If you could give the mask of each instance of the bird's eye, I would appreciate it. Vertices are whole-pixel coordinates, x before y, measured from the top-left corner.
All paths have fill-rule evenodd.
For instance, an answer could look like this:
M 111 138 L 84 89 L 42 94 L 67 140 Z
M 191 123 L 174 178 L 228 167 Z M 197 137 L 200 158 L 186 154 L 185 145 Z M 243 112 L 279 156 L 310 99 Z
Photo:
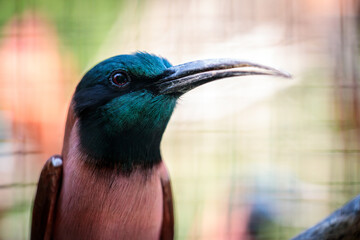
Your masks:
M 130 80 L 127 74 L 123 72 L 119 72 L 117 71 L 112 74 L 110 79 L 112 84 L 116 86 L 117 87 L 125 87 L 130 81 Z

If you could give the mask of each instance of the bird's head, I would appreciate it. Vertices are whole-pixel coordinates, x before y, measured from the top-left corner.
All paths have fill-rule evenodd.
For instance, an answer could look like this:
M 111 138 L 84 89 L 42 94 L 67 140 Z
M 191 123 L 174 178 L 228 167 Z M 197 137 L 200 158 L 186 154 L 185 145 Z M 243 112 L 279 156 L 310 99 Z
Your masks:
M 177 100 L 181 95 L 194 88 L 208 82 L 223 78 L 246 75 L 271 75 L 288 77 L 287 74 L 272 68 L 244 61 L 229 59 L 219 59 L 196 61 L 174 66 L 169 63 L 166 59 L 146 53 L 136 53 L 131 55 L 121 55 L 110 58 L 99 63 L 86 73 L 76 88 L 73 100 L 75 114 L 79 120 L 79 127 L 80 145 L 82 152 L 87 154 L 90 162 L 102 166 L 120 166 L 121 170 L 128 172 L 135 167 L 150 167 L 161 161 L 160 150 L 160 143 L 164 131 L 175 107 Z

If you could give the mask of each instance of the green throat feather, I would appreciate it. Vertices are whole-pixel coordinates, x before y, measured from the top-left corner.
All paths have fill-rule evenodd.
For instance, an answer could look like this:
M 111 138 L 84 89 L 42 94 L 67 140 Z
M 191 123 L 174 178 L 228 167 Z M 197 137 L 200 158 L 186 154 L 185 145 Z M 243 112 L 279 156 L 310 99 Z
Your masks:
M 81 144 L 85 152 L 89 154 L 91 162 L 93 158 L 95 164 L 112 167 L 115 165 L 119 166 L 123 171 L 131 171 L 135 166 L 146 167 L 150 167 L 161 161 L 160 150 L 160 144 L 162 136 L 176 104 L 176 98 L 168 95 L 162 95 L 154 96 L 154 94 L 146 90 L 142 90 L 117 97 L 100 107 L 94 112 L 83 118 L 80 122 L 80 136 Z

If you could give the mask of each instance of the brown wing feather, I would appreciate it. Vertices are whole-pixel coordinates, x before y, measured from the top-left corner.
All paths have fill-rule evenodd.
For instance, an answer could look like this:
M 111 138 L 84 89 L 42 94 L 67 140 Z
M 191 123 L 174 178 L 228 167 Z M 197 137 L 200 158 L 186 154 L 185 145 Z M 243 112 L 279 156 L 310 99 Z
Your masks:
M 164 164 L 162 163 L 163 164 L 162 169 L 161 180 L 163 196 L 163 220 L 160 239 L 163 240 L 170 240 L 174 239 L 174 218 L 173 203 L 171 186 L 170 179 L 168 173 Z
M 62 178 L 62 174 L 63 168 L 62 161 L 58 161 L 61 156 L 55 155 L 48 159 L 43 168 L 39 180 L 36 195 L 34 202 L 32 219 L 31 238 L 32 240 L 36 240 L 51 239 L 52 237 L 55 209 L 61 186 Z

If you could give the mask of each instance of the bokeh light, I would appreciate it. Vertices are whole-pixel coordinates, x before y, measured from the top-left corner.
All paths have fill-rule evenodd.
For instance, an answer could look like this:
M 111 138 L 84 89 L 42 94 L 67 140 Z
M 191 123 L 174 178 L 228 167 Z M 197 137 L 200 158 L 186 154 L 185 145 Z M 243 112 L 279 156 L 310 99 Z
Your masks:
M 10 1 L 0 0 L 0 239 L 29 239 L 31 207 L 41 167 L 49 156 L 60 152 L 67 109 L 75 87 L 84 72 L 98 62 L 113 55 L 145 51 L 165 57 L 174 64 L 200 59 L 226 57 L 245 59 L 283 69 L 294 75 L 292 80 L 264 77 L 247 77 L 228 79 L 211 83 L 189 92 L 181 98 L 162 140 L 162 154 L 171 174 L 175 206 L 177 239 L 289 239 L 317 222 L 360 192 L 359 157 L 360 153 L 359 62 L 360 3 L 355 0 L 223 0 L 146 0 L 128 1 L 122 0 L 62 1 L 24 0 Z

